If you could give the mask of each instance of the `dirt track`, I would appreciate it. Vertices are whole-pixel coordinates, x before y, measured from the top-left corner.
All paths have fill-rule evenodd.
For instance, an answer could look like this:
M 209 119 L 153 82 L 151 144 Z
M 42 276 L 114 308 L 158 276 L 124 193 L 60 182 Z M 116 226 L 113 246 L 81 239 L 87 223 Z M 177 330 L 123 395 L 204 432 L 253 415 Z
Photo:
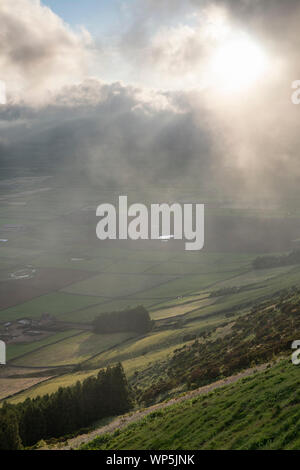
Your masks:
M 268 367 L 269 363 L 267 363 L 256 367 L 248 369 L 238 374 L 186 393 L 185 395 L 174 398 L 166 402 L 160 403 L 139 411 L 129 413 L 118 417 L 110 423 L 87 434 L 80 435 L 75 438 L 71 439 L 67 443 L 63 443 L 59 446 L 49 448 L 55 450 L 68 450 L 75 449 L 103 434 L 113 432 L 118 429 L 121 429 L 134 422 L 138 421 L 152 412 L 192 398 L 201 395 L 206 394 L 218 388 L 235 383 L 236 382 L 241 379 L 249 376 L 256 372 L 263 371 Z

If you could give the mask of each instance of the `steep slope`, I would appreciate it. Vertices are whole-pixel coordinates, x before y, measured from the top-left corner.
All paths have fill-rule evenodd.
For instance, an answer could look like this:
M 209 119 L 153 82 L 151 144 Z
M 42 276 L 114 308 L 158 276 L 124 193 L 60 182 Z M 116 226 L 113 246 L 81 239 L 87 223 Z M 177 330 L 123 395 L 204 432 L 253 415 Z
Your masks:
M 82 449 L 121 450 L 141 449 L 160 450 L 193 449 L 300 449 L 300 393 L 299 389 L 300 381 L 300 369 L 296 366 L 292 365 L 290 360 L 283 360 L 278 364 L 264 371 L 243 379 L 232 385 L 217 389 L 207 395 L 201 395 L 166 408 L 155 411 L 143 419 L 111 434 L 106 434 L 83 446 Z

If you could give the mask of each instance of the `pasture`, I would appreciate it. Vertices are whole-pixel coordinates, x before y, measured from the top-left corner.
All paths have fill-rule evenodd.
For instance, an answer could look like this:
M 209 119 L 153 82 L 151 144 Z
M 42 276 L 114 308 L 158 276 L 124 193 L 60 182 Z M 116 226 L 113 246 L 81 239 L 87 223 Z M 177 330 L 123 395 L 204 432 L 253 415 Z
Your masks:
M 188 338 L 230 321 L 230 315 L 241 315 L 255 303 L 281 289 L 299 283 L 300 268 L 296 266 L 257 271 L 252 270 L 252 261 L 261 252 L 281 252 L 290 248 L 290 241 L 299 238 L 300 223 L 298 219 L 286 218 L 284 210 L 280 219 L 276 211 L 263 220 L 262 215 L 246 209 L 241 210 L 225 209 L 215 195 L 199 194 L 197 188 L 171 190 L 169 197 L 181 200 L 206 200 L 218 209 L 207 209 L 206 248 L 200 252 L 185 252 L 181 243 L 115 241 L 101 242 L 96 239 L 96 222 L 95 209 L 100 201 L 114 202 L 119 191 L 78 185 L 76 198 L 66 196 L 65 184 L 57 177 L 44 179 L 20 178 L 0 183 L 1 202 L 0 211 L 0 228 L 6 224 L 27 225 L 23 233 L 15 232 L 7 235 L 8 242 L 0 244 L 0 323 L 26 318 L 39 319 L 44 312 L 53 315 L 60 321 L 68 323 L 66 332 L 54 332 L 44 340 L 8 346 L 8 359 L 18 365 L 26 367 L 81 365 L 87 364 L 95 369 L 121 360 L 130 376 L 156 362 L 161 362 L 178 346 L 189 342 Z M 149 309 L 152 319 L 156 321 L 155 329 L 143 338 L 128 334 L 94 335 L 89 331 L 82 331 L 79 324 L 91 323 L 99 314 L 136 306 L 141 304 Z M 88 371 L 68 374 L 31 388 L 27 394 L 42 393 L 46 390 L 54 390 L 61 384 L 72 383 L 80 377 L 93 373 Z M 30 279 L 12 279 L 11 273 L 24 270 L 28 265 L 36 271 Z M 232 287 L 245 288 L 251 288 L 215 297 L 209 296 L 213 291 Z M 130 193 L 130 198 L 139 197 L 139 193 L 134 187 Z M 267 240 L 276 228 L 276 234 L 270 247 Z M 148 194 L 149 202 L 153 202 Z
M 53 344 L 44 344 L 44 347 L 40 348 L 16 359 L 11 363 L 17 366 L 27 366 L 42 367 L 70 365 L 71 364 L 75 365 L 85 361 L 94 355 L 111 348 L 116 345 L 120 344 L 134 336 L 132 333 L 119 333 L 108 335 L 98 335 L 88 332 L 65 338 L 58 342 Z

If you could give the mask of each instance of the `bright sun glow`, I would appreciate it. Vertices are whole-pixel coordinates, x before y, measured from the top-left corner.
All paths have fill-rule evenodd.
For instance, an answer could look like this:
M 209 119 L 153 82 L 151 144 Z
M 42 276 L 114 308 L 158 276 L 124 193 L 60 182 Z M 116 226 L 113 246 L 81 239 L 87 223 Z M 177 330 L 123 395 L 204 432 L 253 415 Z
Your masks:
M 232 35 L 223 42 L 218 48 L 212 59 L 211 66 L 211 74 L 214 81 L 217 80 L 219 84 L 218 88 L 228 93 L 243 91 L 253 85 L 265 72 L 267 64 L 267 59 L 261 47 L 252 40 L 245 34 Z

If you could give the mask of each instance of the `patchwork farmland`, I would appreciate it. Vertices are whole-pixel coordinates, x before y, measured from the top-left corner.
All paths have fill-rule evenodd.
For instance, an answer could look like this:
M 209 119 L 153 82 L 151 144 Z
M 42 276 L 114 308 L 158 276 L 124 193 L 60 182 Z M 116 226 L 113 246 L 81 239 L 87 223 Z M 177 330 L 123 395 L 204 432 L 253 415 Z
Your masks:
M 300 274 L 298 265 L 271 269 L 253 270 L 252 262 L 261 252 L 260 243 L 248 250 L 237 245 L 234 250 L 228 250 L 220 239 L 219 249 L 209 247 L 198 253 L 184 252 L 181 243 L 174 242 L 99 242 L 95 236 L 96 218 L 94 212 L 85 208 L 97 206 L 94 189 L 82 188 L 80 201 L 66 200 L 64 190 L 57 179 L 47 179 L 47 191 L 23 193 L 31 182 L 21 178 L 11 184 L 8 195 L 6 185 L 0 184 L 1 201 L 0 228 L 9 225 L 24 225 L 24 230 L 9 232 L 8 241 L 0 245 L 0 336 L 7 339 L 7 366 L 0 369 L 1 398 L 14 402 L 57 390 L 61 385 L 74 384 L 79 379 L 95 375 L 100 368 L 122 361 L 129 380 L 135 384 L 140 373 L 140 387 L 147 387 L 151 380 L 177 348 L 187 345 L 205 333 L 230 323 L 234 317 L 243 316 L 255 305 L 267 297 L 296 284 Z M 131 332 L 98 335 L 92 331 L 94 318 L 104 313 L 119 311 L 142 304 L 149 312 L 154 324 L 153 331 L 141 335 Z M 283 248 L 288 251 L 294 238 L 299 234 L 296 222 L 290 222 L 285 230 L 286 244 Z M 244 230 L 247 224 L 238 211 L 227 215 L 236 223 L 240 220 Z M 218 221 L 215 209 L 208 210 L 209 217 L 214 217 L 214 231 Z M 104 190 L 100 197 L 114 200 L 114 193 Z M 46 181 L 37 179 L 34 184 L 42 190 Z M 11 196 L 16 191 L 14 201 L 23 204 L 11 206 Z M 194 190 L 193 199 L 203 197 Z M 25 275 L 13 277 L 13 272 Z M 40 225 L 40 213 L 44 221 Z M 231 239 L 237 236 L 233 230 Z

